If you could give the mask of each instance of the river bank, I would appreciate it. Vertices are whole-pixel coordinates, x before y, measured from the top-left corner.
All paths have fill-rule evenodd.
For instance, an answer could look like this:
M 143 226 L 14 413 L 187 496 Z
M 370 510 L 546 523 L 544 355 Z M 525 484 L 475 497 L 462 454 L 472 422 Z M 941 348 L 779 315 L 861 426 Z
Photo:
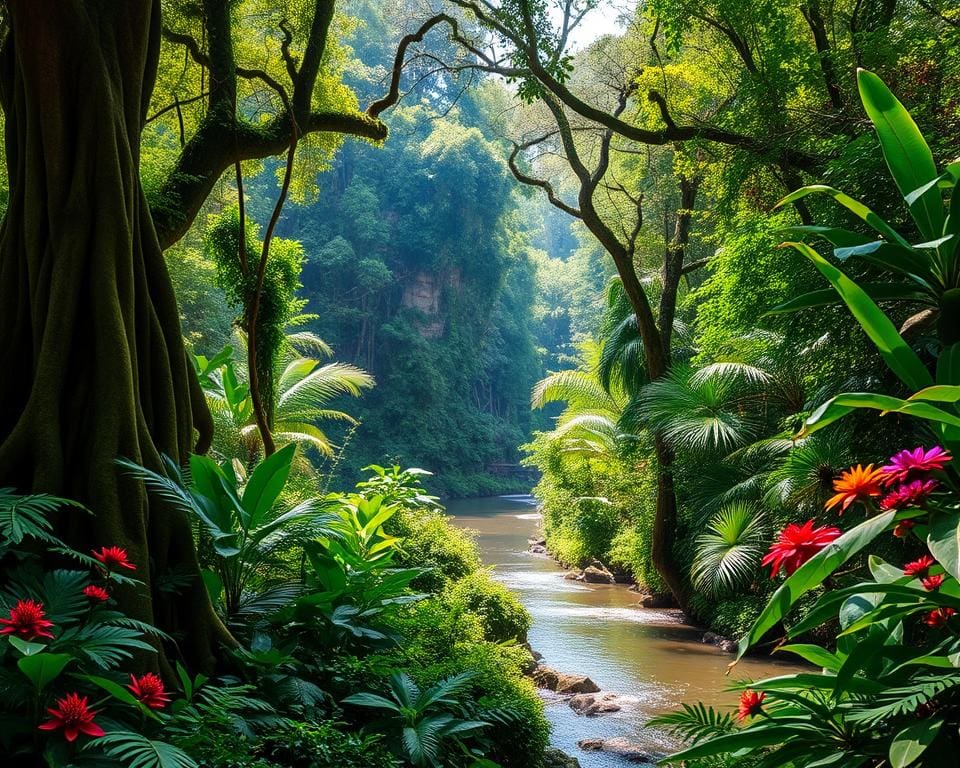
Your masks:
M 621 739 L 643 746 L 649 752 L 665 752 L 673 746 L 662 734 L 644 725 L 652 716 L 678 708 L 684 702 L 702 701 L 723 708 L 734 708 L 737 696 L 725 690 L 731 680 L 725 675 L 731 656 L 713 645 L 702 643 L 703 631 L 685 623 L 680 611 L 639 607 L 639 596 L 625 585 L 587 583 L 566 578 L 566 571 L 547 555 L 527 552 L 528 538 L 538 531 L 539 517 L 529 495 L 451 501 L 447 508 L 457 526 L 474 530 L 485 563 L 493 567 L 495 577 L 516 592 L 534 620 L 529 636 L 530 646 L 543 655 L 543 663 L 558 671 L 588 676 L 603 692 L 617 694 L 621 710 L 596 717 L 577 715 L 569 705 L 570 697 L 544 693 L 547 715 L 553 727 L 552 743 L 580 761 L 582 768 L 613 768 L 625 762 L 614 755 L 581 749 L 577 743 L 587 739 Z M 793 664 L 749 658 L 736 667 L 736 679 L 761 679 L 797 669 Z

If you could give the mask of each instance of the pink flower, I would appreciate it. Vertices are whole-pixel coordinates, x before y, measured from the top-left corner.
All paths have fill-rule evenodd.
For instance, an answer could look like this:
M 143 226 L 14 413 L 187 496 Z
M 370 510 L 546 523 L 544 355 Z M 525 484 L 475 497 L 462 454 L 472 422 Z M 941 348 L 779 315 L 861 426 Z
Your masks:
M 15 635 L 21 639 L 29 641 L 39 637 L 48 638 L 54 638 L 49 631 L 55 624 L 45 618 L 45 613 L 42 604 L 31 599 L 19 600 L 11 610 L 9 618 L 0 618 L 0 624 L 5 625 L 0 631 L 0 635 Z
M 887 485 L 896 482 L 905 482 L 935 470 L 941 470 L 951 459 L 950 454 L 938 445 L 926 450 L 921 446 L 911 450 L 902 450 L 890 458 L 890 463 L 882 468 L 883 472 L 887 474 Z
M 841 535 L 841 531 L 834 527 L 825 526 L 814 528 L 814 520 L 809 520 L 801 526 L 791 522 L 782 530 L 762 561 L 762 565 L 773 565 L 771 576 L 776 576 L 781 565 L 789 576 L 818 552 Z
M 50 731 L 63 728 L 65 739 L 69 742 L 74 742 L 80 733 L 95 737 L 105 736 L 103 729 L 93 721 L 96 712 L 89 709 L 87 697 L 81 697 L 76 692 L 68 694 L 63 698 L 57 700 L 57 708 L 47 708 L 51 716 L 51 720 L 37 727 L 41 730 Z
M 939 486 L 936 481 L 929 479 L 918 479 L 896 487 L 883 498 L 880 505 L 882 510 L 914 508 L 921 507 L 928 497 Z

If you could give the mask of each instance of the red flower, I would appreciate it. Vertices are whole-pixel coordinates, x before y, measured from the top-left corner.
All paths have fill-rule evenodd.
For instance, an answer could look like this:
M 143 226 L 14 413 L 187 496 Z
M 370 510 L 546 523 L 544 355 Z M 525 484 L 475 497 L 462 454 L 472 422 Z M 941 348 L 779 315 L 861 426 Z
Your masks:
M 898 538 L 905 538 L 909 535 L 909 531 L 914 528 L 916 524 L 913 520 L 905 519 L 898 522 L 893 531 L 893 535 Z
M 147 707 L 154 709 L 161 709 L 169 703 L 170 699 L 159 676 L 153 673 L 147 673 L 138 678 L 131 674 L 131 683 L 127 686 L 136 698 Z
M 947 621 L 957 613 L 953 608 L 945 607 L 940 607 L 929 612 L 923 622 L 932 628 L 940 628 L 946 625 Z
M 929 555 L 925 555 L 916 560 L 908 563 L 904 566 L 903 571 L 904 575 L 911 577 L 925 577 L 932 566 L 936 564 L 936 560 Z
M 44 618 L 45 614 L 42 604 L 31 599 L 18 601 L 11 610 L 9 618 L 0 618 L 0 624 L 5 625 L 0 631 L 0 635 L 15 635 L 25 640 L 29 641 L 39 637 L 54 638 L 48 630 L 55 625 Z
M 774 565 L 770 576 L 776 576 L 781 565 L 789 576 L 818 552 L 841 535 L 841 531 L 834 527 L 825 526 L 814 528 L 812 519 L 801 525 L 789 523 L 780 533 L 777 540 L 771 545 L 769 552 L 762 560 L 762 565 Z
M 110 596 L 106 589 L 96 585 L 91 584 L 83 588 L 82 593 L 93 601 L 104 602 L 108 600 Z
M 937 482 L 929 479 L 925 480 L 918 479 L 897 487 L 886 495 L 882 500 L 880 505 L 883 510 L 914 508 L 921 507 L 928 497 L 938 486 Z
M 887 483 L 903 482 L 934 470 L 941 470 L 953 458 L 941 446 L 935 446 L 927 450 L 920 446 L 912 450 L 902 450 L 890 458 L 890 463 L 882 468 L 883 472 L 887 474 Z
M 945 574 L 941 574 L 937 575 L 933 575 L 922 578 L 921 581 L 922 586 L 928 591 L 935 591 L 940 587 L 945 578 Z
M 63 699 L 57 699 L 57 709 L 47 708 L 53 719 L 37 727 L 41 730 L 53 731 L 60 728 L 64 728 L 64 736 L 68 742 L 74 742 L 80 733 L 95 737 L 105 736 L 103 729 L 93 721 L 96 712 L 88 708 L 88 697 L 81 697 L 75 692 L 66 695 Z
M 842 473 L 840 477 L 834 481 L 833 487 L 837 493 L 826 502 L 825 508 L 830 509 L 842 503 L 841 514 L 855 501 L 879 497 L 882 493 L 881 484 L 887 477 L 884 471 L 880 469 L 874 469 L 874 464 L 870 464 L 865 467 L 858 465 Z
M 751 690 L 746 690 L 741 695 L 738 710 L 738 720 L 741 722 L 752 716 L 759 714 L 762 710 L 762 705 L 766 694 L 763 692 L 758 693 Z
M 104 565 L 108 569 L 115 567 L 120 567 L 132 570 L 136 569 L 135 565 L 129 562 L 127 552 L 122 548 L 115 546 L 101 548 L 100 552 L 93 551 L 93 557 Z

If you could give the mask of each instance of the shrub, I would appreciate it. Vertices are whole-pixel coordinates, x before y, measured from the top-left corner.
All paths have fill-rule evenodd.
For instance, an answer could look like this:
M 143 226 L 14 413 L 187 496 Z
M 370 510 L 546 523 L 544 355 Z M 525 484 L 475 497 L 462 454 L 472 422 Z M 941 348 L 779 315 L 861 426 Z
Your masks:
M 451 525 L 440 511 L 432 509 L 421 508 L 417 509 L 402 509 L 385 527 L 388 532 L 403 539 L 402 551 L 397 563 L 404 566 L 428 569 L 425 573 L 412 582 L 415 589 L 432 593 L 440 592 L 452 582 L 464 577 L 478 569 L 481 564 L 478 548 L 467 533 Z
M 512 591 L 495 581 L 484 571 L 479 571 L 460 580 L 455 586 L 449 598 L 452 612 L 467 612 L 476 616 L 481 625 L 484 639 L 493 642 L 504 642 L 508 641 L 525 642 L 531 622 L 530 616 Z
M 329 721 L 315 723 L 294 722 L 265 741 L 260 751 L 274 763 L 291 768 L 394 768 L 401 765 L 383 745 L 379 737 L 344 732 L 339 724 Z

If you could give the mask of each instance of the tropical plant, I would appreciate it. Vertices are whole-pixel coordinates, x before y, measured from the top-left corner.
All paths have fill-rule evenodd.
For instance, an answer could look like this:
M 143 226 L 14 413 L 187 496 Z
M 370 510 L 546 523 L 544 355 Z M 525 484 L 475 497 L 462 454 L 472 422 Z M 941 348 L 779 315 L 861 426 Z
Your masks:
M 278 440 L 313 448 L 322 456 L 333 456 L 334 445 L 319 424 L 326 422 L 340 422 L 355 425 L 357 421 L 346 412 L 328 407 L 330 401 L 342 395 L 360 397 L 364 391 L 374 386 L 374 377 L 354 365 L 336 362 L 324 363 L 322 358 L 332 356 L 332 350 L 320 339 L 312 334 L 302 332 L 285 336 L 278 358 L 278 368 L 271 411 L 271 431 Z M 249 389 L 244 373 L 238 372 L 233 359 L 233 347 L 227 346 L 210 359 L 200 355 L 194 358 L 196 371 L 206 394 L 209 407 L 217 425 L 226 435 L 219 436 L 218 447 L 236 452 L 241 445 L 244 449 L 244 456 L 255 454 L 259 449 L 259 436 Z M 237 342 L 244 349 L 243 339 L 238 337 Z
M 243 615 L 253 616 L 268 613 L 287 603 L 299 590 L 293 575 L 297 563 L 290 558 L 297 548 L 319 537 L 339 537 L 340 517 L 333 512 L 331 501 L 313 497 L 291 507 L 282 504 L 282 497 L 296 449 L 295 445 L 288 444 L 258 464 L 245 479 L 242 467 L 228 461 L 218 464 L 206 456 L 192 455 L 188 477 L 169 459 L 165 460 L 166 474 L 157 473 L 126 460 L 117 461 L 125 471 L 143 481 L 150 492 L 193 518 L 199 525 L 202 547 L 206 544 L 211 550 L 209 565 L 201 572 L 212 598 L 229 621 Z
M 385 720 L 377 725 L 387 731 L 390 742 L 395 750 L 416 766 L 451 766 L 450 754 L 453 750 L 461 755 L 471 755 L 467 740 L 472 733 L 491 726 L 490 722 L 469 717 L 459 697 L 468 691 L 474 674 L 469 672 L 444 679 L 425 690 L 421 690 L 406 672 L 394 672 L 390 678 L 389 697 L 369 692 L 353 694 L 342 700 L 344 704 L 373 708 L 386 714 Z M 476 759 L 481 755 L 475 755 L 473 765 L 479 765 Z
M 708 520 L 706 532 L 695 538 L 696 552 L 691 568 L 691 579 L 694 587 L 714 596 L 732 592 L 749 581 L 756 572 L 757 564 L 765 546 L 767 537 L 762 513 L 754 506 L 746 502 L 735 502 L 722 508 Z

